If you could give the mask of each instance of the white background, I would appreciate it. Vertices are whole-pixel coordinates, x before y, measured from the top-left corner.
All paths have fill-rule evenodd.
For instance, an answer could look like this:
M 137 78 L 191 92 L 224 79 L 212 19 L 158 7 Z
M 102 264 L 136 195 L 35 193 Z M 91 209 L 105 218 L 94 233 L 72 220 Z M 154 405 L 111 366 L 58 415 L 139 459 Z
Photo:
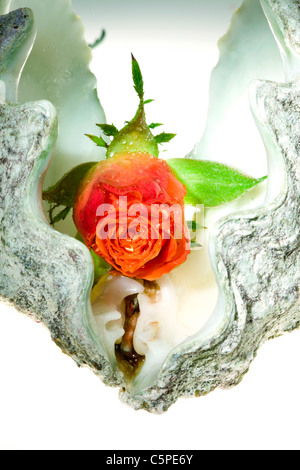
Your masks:
M 206 397 L 195 399 L 181 399 L 163 415 L 157 416 L 128 408 L 118 400 L 118 391 L 107 387 L 87 369 L 81 369 L 52 342 L 46 329 L 7 306 L 0 305 L 0 367 L 1 375 L 0 398 L 0 449 L 156 449 L 190 450 L 213 449 L 299 449 L 300 333 L 296 331 L 263 346 L 242 383 L 230 391 L 217 390 Z M 149 105 L 149 120 L 166 123 L 164 130 L 178 133 L 177 141 L 168 147 L 168 152 L 178 158 L 189 152 L 201 136 L 206 110 L 209 71 L 217 61 L 216 40 L 226 31 L 232 11 L 239 1 L 215 0 L 211 3 L 214 8 L 197 10 L 205 2 L 181 1 L 170 2 L 146 1 L 108 2 L 74 0 L 73 5 L 85 22 L 87 39 L 91 41 L 103 27 L 107 30 L 107 38 L 95 53 L 93 68 L 99 83 L 99 95 L 109 122 L 119 125 L 133 116 L 137 103 L 132 86 L 130 73 L 130 51 L 134 53 L 141 65 L 145 80 L 146 98 L 155 98 L 155 103 Z

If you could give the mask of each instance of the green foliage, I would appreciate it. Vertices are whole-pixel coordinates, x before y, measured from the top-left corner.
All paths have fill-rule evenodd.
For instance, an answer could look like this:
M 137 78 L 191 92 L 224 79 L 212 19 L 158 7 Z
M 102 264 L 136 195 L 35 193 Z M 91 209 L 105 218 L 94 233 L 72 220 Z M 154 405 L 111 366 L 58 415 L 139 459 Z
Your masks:
M 108 145 L 104 140 L 102 137 L 98 137 L 94 135 L 88 134 L 84 134 L 93 141 L 98 147 L 102 147 L 107 148 L 108 146 Z
M 167 133 L 164 132 L 160 134 L 156 136 L 155 135 L 155 139 L 158 145 L 159 144 L 167 143 L 171 140 L 176 136 L 176 135 L 177 134 Z
M 96 40 L 92 43 L 89 44 L 89 47 L 92 49 L 96 48 L 99 45 L 103 42 L 106 36 L 106 31 L 103 29 L 101 32 L 101 33 L 97 39 L 96 37 Z
M 203 204 L 207 207 L 215 207 L 229 202 L 237 198 L 247 191 L 266 179 L 266 177 L 256 179 L 242 173 L 235 169 L 216 162 L 187 159 L 171 159 L 166 161 L 172 169 L 179 180 L 186 186 L 187 192 L 185 203 L 194 205 L 199 204 Z
M 94 265 L 94 285 L 96 285 L 99 281 L 105 274 L 112 269 L 111 265 L 108 264 L 104 259 L 99 256 L 92 250 L 90 250 L 91 255 L 93 259 Z M 76 239 L 83 243 L 84 245 L 84 242 L 80 234 L 77 231 Z
M 104 133 L 107 136 L 111 136 L 115 137 L 118 133 L 119 132 L 117 128 L 113 125 L 103 124 L 96 124 Z
M 77 166 L 67 173 L 53 186 L 42 192 L 43 201 L 44 200 L 50 203 L 49 217 L 51 225 L 53 225 L 60 221 L 65 219 L 73 207 L 75 196 L 80 183 L 83 178 L 91 168 L 98 164 L 94 162 L 88 162 Z M 54 210 L 63 205 L 65 208 L 55 216 L 53 217 Z
M 134 85 L 134 87 L 138 95 L 141 100 L 143 99 L 144 91 L 144 84 L 142 74 L 138 63 L 132 54 L 132 73 Z
M 189 220 L 188 222 L 187 220 L 187 225 L 188 229 L 193 231 L 194 232 L 200 229 L 204 229 L 205 227 L 199 224 L 195 221 L 193 220 Z
M 114 138 L 108 147 L 106 157 L 109 158 L 118 153 L 124 153 L 145 152 L 158 158 L 159 153 L 158 146 L 155 138 L 146 122 L 143 97 L 144 95 L 144 83 L 139 65 L 135 58 L 132 55 L 132 71 L 134 87 L 140 99 L 139 107 L 133 119 L 126 124 L 114 137 Z
M 103 258 L 99 256 L 92 250 L 90 250 L 91 255 L 93 259 L 94 265 L 94 285 L 96 285 L 99 281 L 105 274 L 112 269 L 112 266 L 106 262 Z
M 60 220 L 64 220 L 68 215 L 71 209 L 71 207 L 65 207 L 65 209 L 61 210 L 57 215 L 53 217 L 53 213 L 55 209 L 59 207 L 61 205 L 54 205 L 49 211 L 50 222 L 52 226 L 53 225 L 57 224 Z
M 138 109 L 134 117 L 131 121 L 126 121 L 126 125 L 119 131 L 114 125 L 102 124 L 96 124 L 107 137 L 113 137 L 113 140 L 108 145 L 102 137 L 86 134 L 97 146 L 107 148 L 106 158 L 109 158 L 118 153 L 125 153 L 144 152 L 157 157 L 159 156 L 158 144 L 168 143 L 176 134 L 164 133 L 154 136 L 150 131 L 162 125 L 161 123 L 151 123 L 148 127 L 146 120 L 144 105 L 153 101 L 152 99 L 144 101 L 144 83 L 140 67 L 136 59 L 132 56 L 132 75 L 135 89 L 139 97 L 140 101 Z

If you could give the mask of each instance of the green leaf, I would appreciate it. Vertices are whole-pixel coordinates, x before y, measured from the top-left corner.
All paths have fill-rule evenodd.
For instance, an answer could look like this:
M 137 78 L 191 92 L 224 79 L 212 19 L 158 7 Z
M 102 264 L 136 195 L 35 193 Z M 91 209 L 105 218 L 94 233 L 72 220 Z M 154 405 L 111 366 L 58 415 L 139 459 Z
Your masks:
M 98 164 L 95 162 L 88 162 L 77 166 L 67 173 L 53 186 L 42 192 L 42 199 L 50 203 L 49 216 L 51 225 L 54 225 L 60 221 L 65 219 L 73 207 L 74 203 L 74 199 L 78 188 L 81 181 L 90 169 Z M 61 206 L 66 207 L 53 218 L 53 214 L 54 210 Z
M 204 229 L 205 227 L 199 224 L 196 221 L 190 220 L 188 222 L 187 220 L 187 225 L 188 229 L 194 231 L 194 232 L 201 229 Z
M 148 104 L 154 101 L 153 99 L 149 99 L 145 101 L 144 100 L 144 104 Z
M 173 139 L 176 135 L 177 134 L 166 133 L 164 132 L 160 134 L 156 136 L 155 135 L 155 139 L 157 143 L 157 144 L 161 144 L 166 143 Z
M 98 146 L 107 148 L 108 146 L 108 144 L 104 141 L 102 137 L 98 137 L 90 134 L 84 134 L 88 137 Z
M 193 248 L 201 248 L 204 246 L 198 243 L 199 242 L 192 241 L 190 243 L 190 247 Z
M 99 256 L 92 250 L 90 250 L 91 255 L 93 259 L 94 265 L 94 285 L 96 285 L 99 281 L 106 273 L 112 269 L 112 266 L 105 261 L 104 259 Z M 84 244 L 84 242 L 80 234 L 77 231 L 77 234 L 75 238 Z
M 118 153 L 123 153 L 146 152 L 153 156 L 158 157 L 159 152 L 157 143 L 148 126 L 145 119 L 145 115 L 143 109 L 140 109 L 139 111 L 132 121 L 127 124 L 117 135 L 112 141 L 107 150 L 106 158 L 109 158 Z
M 143 98 L 143 80 L 140 68 L 134 57 L 132 55 L 132 69 L 135 88 L 140 98 L 140 101 L 138 109 L 133 119 L 124 127 L 119 131 L 110 144 L 107 149 L 106 158 L 109 158 L 119 153 L 123 153 L 146 152 L 158 158 L 159 150 L 156 141 L 146 121 Z
M 74 200 L 77 190 L 82 179 L 93 166 L 97 165 L 97 162 L 88 162 L 77 166 L 67 173 L 53 186 L 44 191 L 42 195 L 44 200 L 52 204 L 56 204 L 58 206 L 65 206 L 71 208 L 73 207 Z
M 89 44 L 89 47 L 92 49 L 96 48 L 105 38 L 106 34 L 106 31 L 103 29 L 101 32 L 101 33 L 97 39 L 96 37 L 96 40 L 92 43 Z
M 113 125 L 103 124 L 95 124 L 102 130 L 106 136 L 111 136 L 115 137 L 118 133 L 119 132 L 117 128 Z
M 179 180 L 186 186 L 187 192 L 185 199 L 185 203 L 194 205 L 199 204 L 203 204 L 207 207 L 215 207 L 229 202 L 235 199 L 267 178 L 267 177 L 256 179 L 244 174 L 233 168 L 220 163 L 208 161 L 187 159 L 170 159 L 166 161 L 172 169 Z
M 51 214 L 50 217 L 50 221 L 51 225 L 55 225 L 57 223 L 61 220 L 64 220 L 68 215 L 71 209 L 71 207 L 67 207 L 61 211 L 54 217 L 52 217 L 53 211 L 57 206 L 56 206 L 51 209 L 50 208 L 49 214 Z
M 140 99 L 142 100 L 144 93 L 144 86 L 142 74 L 138 63 L 132 54 L 131 53 L 132 59 L 132 74 L 134 83 L 134 87 Z
M 101 278 L 102 277 L 109 271 L 112 269 L 112 266 L 105 261 L 104 259 L 99 256 L 92 250 L 90 250 L 94 263 L 94 285 L 98 283 Z
M 106 159 L 118 154 L 123 153 L 132 153 L 136 152 L 147 153 L 156 157 L 159 156 L 158 144 L 169 142 L 176 134 L 171 134 L 163 133 L 155 137 L 150 130 L 162 125 L 161 123 L 152 123 L 148 127 L 146 120 L 144 105 L 154 100 L 143 100 L 144 92 L 144 84 L 142 74 L 138 63 L 132 54 L 132 72 L 134 87 L 140 99 L 139 107 L 133 119 L 127 123 L 119 132 L 114 125 L 100 124 L 96 125 L 108 136 L 114 137 L 109 145 L 105 144 L 103 139 L 88 135 L 97 145 L 103 146 L 107 147 Z

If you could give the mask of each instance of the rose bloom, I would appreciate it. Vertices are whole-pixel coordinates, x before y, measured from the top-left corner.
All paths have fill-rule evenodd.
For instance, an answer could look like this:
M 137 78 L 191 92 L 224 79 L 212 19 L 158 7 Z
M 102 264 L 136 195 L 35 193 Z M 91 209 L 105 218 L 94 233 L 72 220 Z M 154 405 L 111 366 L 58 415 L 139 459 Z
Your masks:
M 118 271 L 127 276 L 152 281 L 157 279 L 185 261 L 190 252 L 188 231 L 184 218 L 184 197 L 187 189 L 178 180 L 166 162 L 145 153 L 138 153 L 119 154 L 101 162 L 89 172 L 81 183 L 75 198 L 73 216 L 75 224 L 86 245 L 104 259 Z

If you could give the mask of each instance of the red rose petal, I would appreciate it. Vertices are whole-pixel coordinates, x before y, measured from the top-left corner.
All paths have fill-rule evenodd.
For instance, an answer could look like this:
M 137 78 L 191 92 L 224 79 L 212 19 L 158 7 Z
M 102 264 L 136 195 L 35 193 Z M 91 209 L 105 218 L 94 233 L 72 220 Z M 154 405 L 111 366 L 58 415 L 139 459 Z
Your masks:
M 127 276 L 152 280 L 157 279 L 185 261 L 187 256 L 190 252 L 187 236 L 188 231 L 184 220 L 183 224 L 181 238 L 175 239 L 174 229 L 175 225 L 174 214 L 170 212 L 170 238 L 164 241 L 162 226 L 154 226 L 150 215 L 151 204 L 166 204 L 170 206 L 177 204 L 177 210 L 181 210 L 183 219 L 185 188 L 176 178 L 172 171 L 165 161 L 143 153 L 117 155 L 100 163 L 83 181 L 77 193 L 74 208 L 74 221 L 77 228 L 87 245 L 116 269 Z M 113 227 L 113 213 L 107 228 L 108 236 L 103 240 L 97 236 L 97 224 L 103 222 L 99 227 L 103 229 L 106 222 L 103 216 L 97 215 L 97 208 L 103 204 L 112 204 L 116 215 L 117 227 Z M 140 218 L 140 234 L 149 234 L 144 238 L 136 232 L 139 225 L 133 217 L 128 215 L 127 211 L 135 204 L 142 204 L 148 209 L 149 216 Z M 128 227 L 132 227 L 134 236 L 123 237 Z M 127 196 L 127 205 L 124 209 L 121 197 Z M 156 235 L 157 239 L 151 239 L 151 232 Z

